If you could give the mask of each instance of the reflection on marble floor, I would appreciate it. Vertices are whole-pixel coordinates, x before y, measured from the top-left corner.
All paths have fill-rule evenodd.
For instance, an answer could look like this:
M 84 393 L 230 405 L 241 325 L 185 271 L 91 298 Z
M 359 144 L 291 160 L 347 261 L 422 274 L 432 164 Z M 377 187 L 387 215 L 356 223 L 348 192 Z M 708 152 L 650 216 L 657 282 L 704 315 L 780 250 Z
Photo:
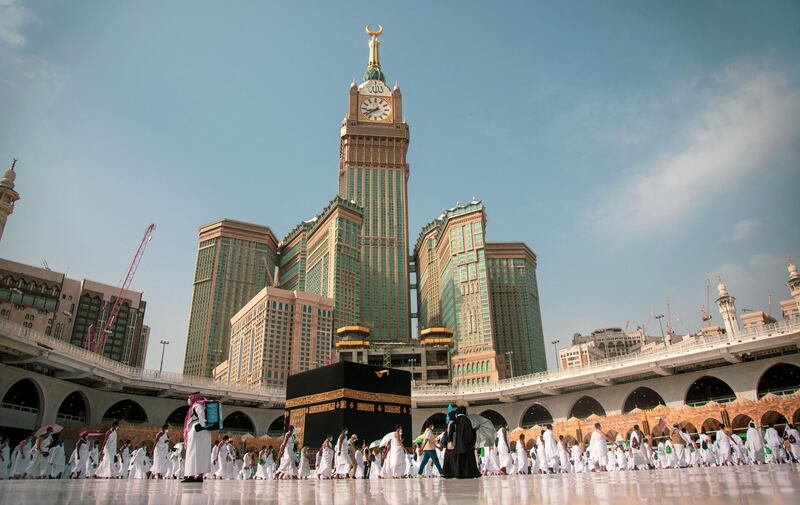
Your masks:
M 237 503 L 296 505 L 388 505 L 411 504 L 454 505 L 477 503 L 510 505 L 519 503 L 620 505 L 630 503 L 696 505 L 701 503 L 716 504 L 796 504 L 800 495 L 800 467 L 793 465 L 708 468 L 593 474 L 492 477 L 466 481 L 427 479 L 320 481 L 209 481 L 202 484 L 184 484 L 174 481 L 67 480 L 55 481 L 0 481 L 0 505 L 54 504 L 75 505 L 225 505 Z

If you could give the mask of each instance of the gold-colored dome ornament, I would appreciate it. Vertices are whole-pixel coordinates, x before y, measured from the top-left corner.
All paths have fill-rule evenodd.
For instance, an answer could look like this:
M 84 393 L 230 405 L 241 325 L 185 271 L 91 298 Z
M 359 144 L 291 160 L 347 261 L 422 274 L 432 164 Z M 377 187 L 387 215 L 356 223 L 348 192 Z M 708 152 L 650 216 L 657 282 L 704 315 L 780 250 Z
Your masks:
M 367 24 L 365 28 L 366 28 L 366 33 L 372 37 L 373 39 L 381 35 L 383 30 L 383 28 L 380 24 L 377 31 L 372 31 L 369 24 Z

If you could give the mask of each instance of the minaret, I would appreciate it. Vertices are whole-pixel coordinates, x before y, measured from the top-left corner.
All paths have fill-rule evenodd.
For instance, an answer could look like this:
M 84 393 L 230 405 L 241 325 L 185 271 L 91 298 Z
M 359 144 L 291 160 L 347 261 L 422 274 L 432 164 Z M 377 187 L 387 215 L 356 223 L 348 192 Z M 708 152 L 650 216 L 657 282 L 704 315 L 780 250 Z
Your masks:
M 793 262 L 791 258 L 787 255 L 789 279 L 786 284 L 799 310 L 800 310 L 800 274 L 797 267 Z
M 740 332 L 739 322 L 736 315 L 735 298 L 728 293 L 726 286 L 719 276 L 718 290 L 719 297 L 716 301 L 723 320 L 726 331 L 729 337 L 731 337 Z
M 1 241 L 8 216 L 13 213 L 15 202 L 20 199 L 19 193 L 14 189 L 15 185 L 14 182 L 16 177 L 15 168 L 17 159 L 13 159 L 10 168 L 6 170 L 0 182 L 0 239 Z

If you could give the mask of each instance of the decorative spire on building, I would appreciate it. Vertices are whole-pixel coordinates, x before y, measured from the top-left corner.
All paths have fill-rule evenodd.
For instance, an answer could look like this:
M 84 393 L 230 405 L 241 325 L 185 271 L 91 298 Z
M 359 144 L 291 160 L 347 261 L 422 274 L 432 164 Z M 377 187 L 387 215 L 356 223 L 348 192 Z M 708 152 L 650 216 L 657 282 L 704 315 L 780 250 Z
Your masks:
M 787 255 L 789 279 L 786 284 L 789 289 L 790 293 L 800 309 L 800 273 L 798 273 L 798 268 L 793 262 L 791 257 Z
M 379 24 L 377 31 L 372 31 L 370 25 L 366 25 L 366 33 L 371 37 L 368 44 L 370 49 L 368 66 L 364 76 L 364 81 L 373 80 L 379 80 L 385 83 L 385 76 L 381 69 L 380 63 L 379 48 L 380 42 L 377 37 L 381 35 L 383 30 L 382 26 Z
M 1 240 L 8 216 L 14 211 L 14 203 L 20 199 L 20 195 L 15 189 L 15 179 L 16 177 L 15 166 L 18 160 L 13 157 L 11 166 L 4 172 L 2 179 L 0 179 L 0 238 Z
M 740 331 L 739 323 L 736 315 L 735 298 L 729 294 L 726 286 L 719 275 L 718 278 L 719 282 L 718 287 L 718 291 L 719 297 L 716 301 L 725 326 L 726 331 L 729 337 L 732 337 Z

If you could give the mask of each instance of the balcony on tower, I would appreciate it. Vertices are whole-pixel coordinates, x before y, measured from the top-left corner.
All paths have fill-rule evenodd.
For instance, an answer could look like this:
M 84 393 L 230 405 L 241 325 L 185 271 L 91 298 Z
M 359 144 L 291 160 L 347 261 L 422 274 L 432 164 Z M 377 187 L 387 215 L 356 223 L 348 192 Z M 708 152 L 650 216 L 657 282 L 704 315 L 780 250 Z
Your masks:
M 367 326 L 355 325 L 348 325 L 336 329 L 337 336 L 335 344 L 336 349 L 341 349 L 368 348 L 370 344 L 371 329 Z

